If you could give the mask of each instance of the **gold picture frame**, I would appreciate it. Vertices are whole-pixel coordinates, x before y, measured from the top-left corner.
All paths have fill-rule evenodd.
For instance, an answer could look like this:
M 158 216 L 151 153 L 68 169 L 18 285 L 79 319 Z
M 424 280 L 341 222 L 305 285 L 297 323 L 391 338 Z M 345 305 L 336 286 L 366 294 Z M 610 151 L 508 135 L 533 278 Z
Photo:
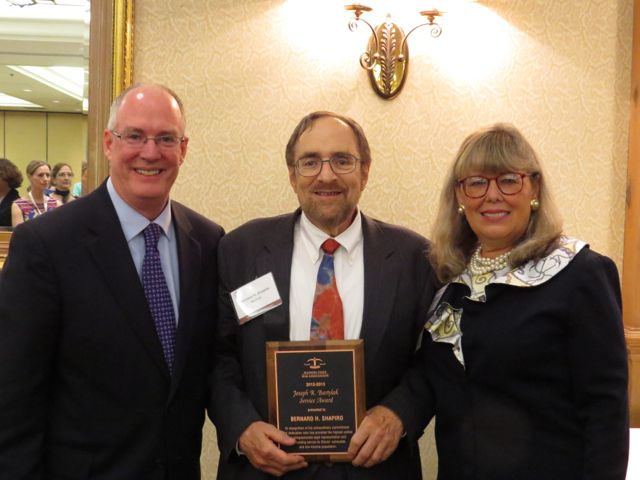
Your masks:
M 86 185 L 83 185 L 83 191 L 89 192 L 96 188 L 108 174 L 108 164 L 102 152 L 102 137 L 107 121 L 109 109 L 112 101 L 121 91 L 133 82 L 134 0 L 91 0 L 91 11 L 89 61 L 89 100 L 87 154 L 88 171 Z

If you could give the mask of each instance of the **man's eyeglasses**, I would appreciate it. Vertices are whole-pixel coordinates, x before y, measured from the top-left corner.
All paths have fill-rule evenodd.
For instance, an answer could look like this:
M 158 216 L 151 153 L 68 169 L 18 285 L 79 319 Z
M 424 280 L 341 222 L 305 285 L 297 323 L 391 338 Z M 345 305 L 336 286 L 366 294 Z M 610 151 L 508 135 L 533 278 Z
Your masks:
M 111 133 L 116 137 L 130 146 L 136 148 L 142 148 L 149 140 L 153 140 L 158 147 L 168 148 L 172 148 L 178 145 L 184 141 L 184 137 L 180 137 L 172 134 L 166 134 L 155 136 L 145 136 L 140 132 L 133 130 L 130 131 L 126 130 L 121 133 L 111 129 Z
M 324 163 L 329 163 L 331 170 L 338 175 L 351 173 L 355 170 L 356 166 L 360 159 L 352 155 L 344 153 L 339 153 L 332 156 L 328 159 L 324 160 L 316 156 L 308 156 L 298 159 L 295 163 L 295 169 L 299 175 L 309 177 L 318 175 L 321 171 Z
M 522 173 L 510 172 L 496 176 L 490 177 L 478 175 L 466 177 L 457 182 L 462 189 L 465 195 L 470 198 L 479 198 L 484 196 L 487 192 L 491 181 L 495 180 L 498 190 L 505 195 L 514 195 L 523 190 L 524 177 L 536 177 L 539 173 Z

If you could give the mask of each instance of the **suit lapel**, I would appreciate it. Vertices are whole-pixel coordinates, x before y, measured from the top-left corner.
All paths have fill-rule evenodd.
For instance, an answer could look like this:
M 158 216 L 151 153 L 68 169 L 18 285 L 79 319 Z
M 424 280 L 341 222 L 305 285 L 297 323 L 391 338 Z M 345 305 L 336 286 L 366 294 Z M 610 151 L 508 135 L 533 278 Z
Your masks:
M 295 223 L 301 213 L 299 209 L 293 214 L 280 217 L 274 225 L 270 235 L 266 237 L 256 261 L 256 277 L 269 272 L 273 273 L 274 279 L 283 304 L 262 315 L 266 332 L 267 340 L 288 341 L 290 328 L 289 303 L 290 283 L 293 247 L 293 234 Z
M 145 349 L 161 372 L 169 379 L 169 371 L 164 359 L 161 345 L 156 332 L 154 324 L 149 311 L 142 286 L 116 213 L 107 191 L 105 182 L 88 199 L 86 204 L 91 214 L 88 224 L 88 229 L 94 233 L 93 239 L 88 242 L 87 246 L 113 297 L 120 307 L 124 318 L 133 330 Z
M 201 262 L 201 245 L 191 234 L 191 223 L 180 206 L 174 203 L 172 207 L 172 216 L 174 228 L 177 239 L 177 245 L 179 264 L 180 301 L 177 333 L 175 362 L 172 379 L 172 386 L 169 401 L 173 394 L 183 371 L 193 331 L 193 323 L 197 319 L 199 300 L 199 289 L 196 283 L 200 278 Z M 212 296 L 216 292 L 211 292 Z
M 394 258 L 395 247 L 385 241 L 385 237 L 379 225 L 374 222 L 364 215 L 362 215 L 364 271 L 364 303 L 362 327 L 360 337 L 365 341 L 366 359 L 374 359 L 376 353 L 389 325 L 392 321 L 392 312 L 395 299 L 396 283 L 398 278 L 397 267 Z

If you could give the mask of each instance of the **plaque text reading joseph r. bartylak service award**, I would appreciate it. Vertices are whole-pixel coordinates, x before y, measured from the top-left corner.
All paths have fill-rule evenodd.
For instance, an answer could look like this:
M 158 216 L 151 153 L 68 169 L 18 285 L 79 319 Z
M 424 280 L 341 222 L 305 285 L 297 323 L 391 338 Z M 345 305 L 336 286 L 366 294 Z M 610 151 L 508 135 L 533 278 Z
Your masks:
M 296 444 L 291 447 L 281 446 L 285 451 L 302 455 L 309 461 L 348 461 L 347 453 L 350 440 L 363 419 L 365 409 L 363 340 L 331 340 L 327 341 L 293 342 L 267 342 L 267 363 L 270 422 L 296 440 Z

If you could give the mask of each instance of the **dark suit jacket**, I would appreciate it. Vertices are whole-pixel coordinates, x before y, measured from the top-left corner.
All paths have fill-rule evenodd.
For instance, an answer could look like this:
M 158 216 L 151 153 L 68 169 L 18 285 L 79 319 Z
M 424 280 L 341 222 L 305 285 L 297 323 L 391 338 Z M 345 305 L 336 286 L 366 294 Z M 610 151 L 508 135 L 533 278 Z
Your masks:
M 426 332 L 420 353 L 422 363 L 410 372 L 398 390 L 399 398 L 387 397 L 387 405 L 399 412 L 413 411 L 414 419 L 408 422 L 408 436 L 416 435 L 412 428 L 421 429 L 430 415 L 436 414 L 436 438 L 439 460 L 439 479 L 449 480 L 478 479 L 507 480 L 625 480 L 628 448 L 627 360 L 620 304 L 619 279 L 615 264 L 609 259 L 584 247 L 566 267 L 544 283 L 529 288 L 495 283 L 486 288 L 486 303 L 468 300 L 469 288 L 461 283 L 450 283 L 439 302 L 461 310 L 465 368 L 455 357 L 450 343 L 432 341 Z
M 289 297 L 294 225 L 300 213 L 292 214 L 252 221 L 227 235 L 220 243 L 219 256 L 220 288 L 220 323 L 221 353 L 215 373 L 213 416 L 216 424 L 220 451 L 219 479 L 263 479 L 269 476 L 253 468 L 245 457 L 237 457 L 234 447 L 241 433 L 254 421 L 268 419 L 265 355 L 265 342 L 269 340 L 289 340 Z M 362 222 L 364 244 L 364 307 L 361 337 L 364 341 L 367 409 L 374 406 L 399 382 L 415 349 L 434 290 L 430 268 L 426 256 L 428 245 L 424 238 L 411 231 L 370 219 L 363 215 Z M 374 468 L 366 469 L 342 465 L 330 467 L 314 465 L 302 471 L 290 473 L 285 478 L 307 478 L 318 468 L 340 469 L 345 478 L 383 479 L 387 478 L 420 479 L 421 471 L 417 442 L 402 439 L 399 447 L 389 460 Z M 228 293 L 267 272 L 272 272 L 283 304 L 240 327 Z
M 19 192 L 15 189 L 11 189 L 6 195 L 0 203 L 0 226 L 12 226 L 12 214 L 11 210 L 14 200 L 19 199 Z
M 215 329 L 216 251 L 223 229 L 176 202 L 172 202 L 172 214 L 177 238 L 180 278 L 180 299 L 174 375 L 170 377 L 141 284 L 116 214 L 104 183 L 96 192 L 16 228 L 0 282 L 0 480 L 39 479 L 155 479 L 198 480 L 202 428 L 207 395 L 207 378 L 211 365 Z

